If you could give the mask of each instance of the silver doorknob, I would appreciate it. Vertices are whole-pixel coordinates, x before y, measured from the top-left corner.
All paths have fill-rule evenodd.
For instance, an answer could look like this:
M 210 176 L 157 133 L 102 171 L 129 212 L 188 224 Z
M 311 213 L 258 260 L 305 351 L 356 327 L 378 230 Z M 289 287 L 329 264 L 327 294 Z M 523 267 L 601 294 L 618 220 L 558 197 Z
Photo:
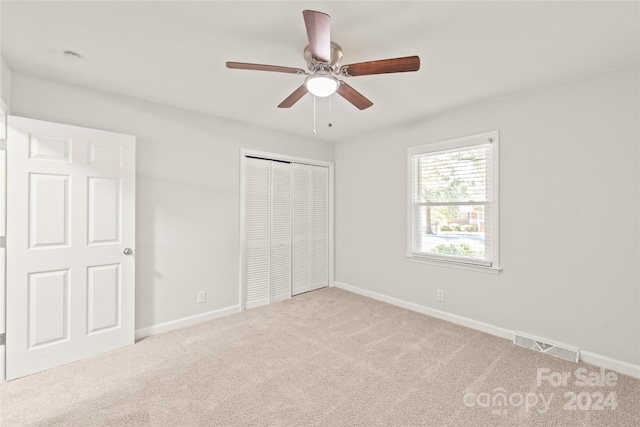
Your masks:
M 132 254 L 133 252 L 134 251 L 130 248 L 125 248 L 123 252 L 127 256 Z

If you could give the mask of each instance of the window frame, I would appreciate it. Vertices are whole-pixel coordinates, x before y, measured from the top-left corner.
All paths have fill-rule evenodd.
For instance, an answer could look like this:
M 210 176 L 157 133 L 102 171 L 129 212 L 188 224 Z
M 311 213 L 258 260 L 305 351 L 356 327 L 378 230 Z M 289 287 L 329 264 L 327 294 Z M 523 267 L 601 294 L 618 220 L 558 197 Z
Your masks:
M 410 261 L 474 271 L 497 274 L 501 271 L 499 255 L 499 166 L 499 130 L 484 133 L 415 146 L 407 148 L 407 185 L 406 189 L 407 193 L 406 254 L 406 259 Z M 491 145 L 491 173 L 492 189 L 490 205 L 492 210 L 491 227 L 491 261 L 489 266 L 487 261 L 441 256 L 434 254 L 417 253 L 413 251 L 414 225 L 413 176 L 412 160 L 417 155 L 448 151 L 459 150 L 469 147 L 486 144 L 488 141 Z

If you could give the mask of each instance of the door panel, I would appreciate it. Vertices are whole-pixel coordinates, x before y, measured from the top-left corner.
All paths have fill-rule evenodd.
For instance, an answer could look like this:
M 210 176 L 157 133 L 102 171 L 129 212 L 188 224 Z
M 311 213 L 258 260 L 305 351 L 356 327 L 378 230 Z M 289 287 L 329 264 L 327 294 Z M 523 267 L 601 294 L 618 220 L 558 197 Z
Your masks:
M 245 214 L 244 221 L 244 267 L 243 276 L 244 280 L 243 287 L 245 309 L 270 303 L 270 283 L 271 271 L 270 264 L 271 260 L 270 253 L 270 172 L 269 161 L 251 158 L 244 161 L 244 184 L 245 188 L 244 199 Z
M 271 162 L 271 172 L 271 302 L 283 300 L 291 297 L 291 167 L 290 163 Z
M 313 290 L 328 286 L 328 228 L 328 168 L 315 166 L 311 166 L 311 189 L 312 193 L 311 204 L 311 213 L 310 215 L 312 224 L 311 228 L 312 242 L 311 248 L 312 252 L 311 257 L 312 268 L 311 275 L 311 289 Z
M 113 265 L 93 266 L 87 267 L 87 293 L 88 297 L 87 316 L 88 334 L 92 334 L 103 331 L 110 328 L 118 327 L 120 323 L 120 264 L 111 264 Z
M 29 226 L 28 230 L 31 249 L 46 247 L 53 248 L 61 246 L 67 246 L 69 242 L 68 238 L 70 209 L 69 188 L 69 176 L 33 173 L 29 175 L 27 191 L 29 195 Z
M 311 170 L 309 165 L 293 163 L 293 243 L 292 294 L 295 295 L 311 290 L 310 274 L 311 262 L 311 246 L 310 235 L 311 231 L 310 204 L 310 190 Z
M 32 134 L 30 139 L 29 150 L 29 159 L 49 160 L 69 162 L 70 149 L 71 141 L 68 139 L 60 139 Z
M 120 208 L 121 192 L 121 180 L 108 178 L 88 177 L 88 244 L 109 243 L 118 243 L 120 239 L 121 212 Z
M 242 161 L 243 169 L 242 174 L 243 178 L 244 202 L 243 206 L 244 216 L 242 227 L 243 273 L 242 277 L 243 297 L 242 305 L 246 309 L 286 299 L 291 298 L 291 165 L 286 162 L 278 162 L 265 159 L 245 157 Z
M 109 143 L 106 141 L 101 143 L 89 142 L 89 164 L 94 165 L 104 165 L 118 168 L 122 168 L 123 164 L 123 147 L 116 143 Z
M 66 341 L 69 337 L 69 309 L 68 305 L 69 285 L 69 270 L 57 270 L 59 271 L 36 272 L 28 274 L 28 332 L 29 350 L 45 345 L 50 345 Z
M 16 378 L 134 343 L 134 256 L 127 256 L 122 252 L 127 247 L 134 248 L 135 239 L 135 138 L 131 136 L 10 116 L 8 120 L 7 213 L 7 360 L 7 379 Z
M 299 164 L 294 164 L 294 179 L 293 204 L 294 208 L 293 225 L 294 234 L 293 241 L 293 295 L 328 286 L 329 266 L 328 235 L 328 168 L 319 166 Z

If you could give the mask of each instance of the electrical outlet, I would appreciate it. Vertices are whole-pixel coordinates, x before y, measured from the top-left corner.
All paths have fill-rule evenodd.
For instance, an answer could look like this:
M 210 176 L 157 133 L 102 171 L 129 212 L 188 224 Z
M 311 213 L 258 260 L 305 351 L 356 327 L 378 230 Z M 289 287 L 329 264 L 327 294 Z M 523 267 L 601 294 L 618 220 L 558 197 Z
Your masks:
M 206 302 L 206 291 L 199 291 L 197 294 L 197 303 L 202 303 Z
M 444 301 L 444 291 L 440 289 L 438 289 L 437 292 L 437 300 L 440 301 Z

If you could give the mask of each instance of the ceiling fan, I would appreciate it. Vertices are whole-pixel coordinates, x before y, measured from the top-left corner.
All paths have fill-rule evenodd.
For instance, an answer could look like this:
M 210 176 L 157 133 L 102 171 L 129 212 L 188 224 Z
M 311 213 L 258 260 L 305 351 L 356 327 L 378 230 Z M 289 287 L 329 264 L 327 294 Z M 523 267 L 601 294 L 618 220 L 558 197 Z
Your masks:
M 329 96 L 336 92 L 356 107 L 361 110 L 371 107 L 373 103 L 345 82 L 338 79 L 338 76 L 348 77 L 389 73 L 410 72 L 419 70 L 420 60 L 418 56 L 413 56 L 357 63 L 346 65 L 339 65 L 343 55 L 342 49 L 338 44 L 331 41 L 330 32 L 330 16 L 324 13 L 305 9 L 303 13 L 309 43 L 304 50 L 304 56 L 309 72 L 299 68 L 237 62 L 226 62 L 226 66 L 231 69 L 237 69 L 278 72 L 307 75 L 303 84 L 277 106 L 281 108 L 289 108 L 309 92 L 318 97 L 324 97 Z

